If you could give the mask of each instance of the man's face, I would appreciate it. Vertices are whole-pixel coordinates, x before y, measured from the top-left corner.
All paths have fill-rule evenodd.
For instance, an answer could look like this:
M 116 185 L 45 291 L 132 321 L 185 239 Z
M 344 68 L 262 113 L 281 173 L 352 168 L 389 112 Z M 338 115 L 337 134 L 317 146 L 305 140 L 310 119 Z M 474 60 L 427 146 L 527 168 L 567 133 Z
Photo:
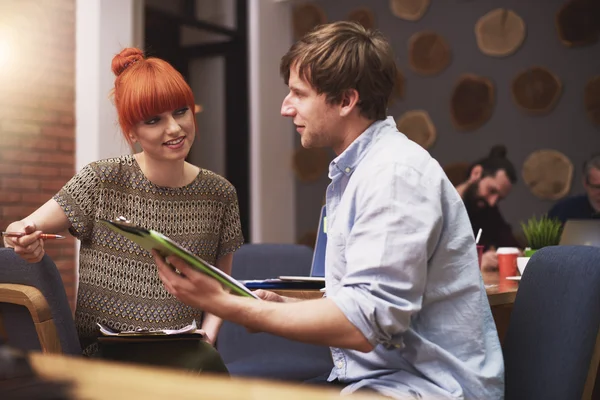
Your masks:
M 307 82 L 299 76 L 297 67 L 293 67 L 290 72 L 290 76 L 288 84 L 290 91 L 283 101 L 280 115 L 292 118 L 298 132 L 301 136 L 301 140 L 302 146 L 306 148 L 319 147 L 331 147 L 335 149 L 339 140 L 336 126 L 340 118 L 335 105 L 327 104 L 325 94 L 317 94 L 316 90 Z
M 589 171 L 586 178 L 584 182 L 584 186 L 588 196 L 590 202 L 592 206 L 596 211 L 600 211 L 600 170 L 592 167 Z
M 493 207 L 497 205 L 499 201 L 505 198 L 510 192 L 512 188 L 512 184 L 509 179 L 504 170 L 498 170 L 495 176 L 488 176 L 474 180 L 468 185 L 463 197 L 467 209 L 483 209 L 487 207 Z

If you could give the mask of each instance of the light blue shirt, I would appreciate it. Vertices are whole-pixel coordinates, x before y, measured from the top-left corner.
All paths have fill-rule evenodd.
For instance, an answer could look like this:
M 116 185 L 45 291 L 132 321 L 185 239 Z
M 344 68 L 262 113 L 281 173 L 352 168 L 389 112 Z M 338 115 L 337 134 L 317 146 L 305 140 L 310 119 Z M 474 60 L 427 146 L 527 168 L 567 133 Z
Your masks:
M 334 364 L 329 380 L 337 379 L 349 384 L 341 393 L 352 392 L 361 387 L 368 387 L 393 398 L 438 399 L 502 399 L 504 390 L 504 364 L 498 337 L 480 272 L 472 229 L 462 200 L 438 163 L 426 151 L 397 131 L 393 117 L 374 123 L 331 163 L 329 170 L 330 184 L 327 191 L 328 237 L 326 256 L 326 293 L 375 348 L 369 353 L 331 348 Z

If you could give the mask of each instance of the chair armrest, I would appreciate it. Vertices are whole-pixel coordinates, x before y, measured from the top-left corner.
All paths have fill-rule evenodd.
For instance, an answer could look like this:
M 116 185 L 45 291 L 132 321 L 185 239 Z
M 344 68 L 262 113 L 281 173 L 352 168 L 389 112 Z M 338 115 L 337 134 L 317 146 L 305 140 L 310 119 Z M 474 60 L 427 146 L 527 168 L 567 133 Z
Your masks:
M 52 319 L 50 308 L 43 294 L 35 287 L 25 285 L 0 283 L 0 302 L 8 303 L 25 306 L 29 311 L 34 322 L 37 323 L 42 323 Z

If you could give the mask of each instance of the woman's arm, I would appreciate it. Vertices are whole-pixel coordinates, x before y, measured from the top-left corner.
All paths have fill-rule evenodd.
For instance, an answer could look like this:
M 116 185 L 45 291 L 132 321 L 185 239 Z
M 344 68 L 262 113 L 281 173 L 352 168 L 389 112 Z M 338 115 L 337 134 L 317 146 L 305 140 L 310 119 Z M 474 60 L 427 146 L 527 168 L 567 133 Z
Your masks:
M 29 234 L 20 238 L 4 237 L 4 246 L 13 248 L 15 252 L 27 261 L 32 263 L 40 261 L 44 254 L 44 244 L 40 237 L 40 233 L 59 233 L 67 230 L 70 226 L 70 222 L 59 204 L 53 199 L 51 199 L 30 215 L 22 220 L 11 223 L 6 229 L 6 231 L 23 232 Z
M 205 313 L 203 320 L 202 327 L 206 334 L 209 342 L 213 345 L 215 344 L 218 334 L 220 328 L 223 322 L 222 319 L 212 314 Z M 228 275 L 231 275 L 232 267 L 233 253 L 230 253 L 218 259 L 215 266 L 224 272 Z

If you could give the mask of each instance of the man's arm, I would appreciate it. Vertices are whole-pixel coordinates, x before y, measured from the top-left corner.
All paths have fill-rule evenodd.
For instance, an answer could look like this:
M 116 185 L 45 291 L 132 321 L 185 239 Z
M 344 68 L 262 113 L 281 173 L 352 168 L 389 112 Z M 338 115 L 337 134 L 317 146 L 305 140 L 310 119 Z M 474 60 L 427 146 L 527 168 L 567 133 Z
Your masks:
M 359 330 L 354 327 L 335 304 L 328 299 L 309 300 L 300 302 L 277 302 L 263 301 L 231 295 L 223 289 L 220 283 L 193 269 L 178 257 L 169 257 L 168 262 L 183 274 L 177 274 L 156 252 L 154 256 L 159 270 L 159 274 L 168 292 L 186 304 L 203 310 L 209 313 L 242 325 L 254 331 L 262 331 L 304 342 L 330 346 L 348 348 L 366 352 L 373 348 Z

